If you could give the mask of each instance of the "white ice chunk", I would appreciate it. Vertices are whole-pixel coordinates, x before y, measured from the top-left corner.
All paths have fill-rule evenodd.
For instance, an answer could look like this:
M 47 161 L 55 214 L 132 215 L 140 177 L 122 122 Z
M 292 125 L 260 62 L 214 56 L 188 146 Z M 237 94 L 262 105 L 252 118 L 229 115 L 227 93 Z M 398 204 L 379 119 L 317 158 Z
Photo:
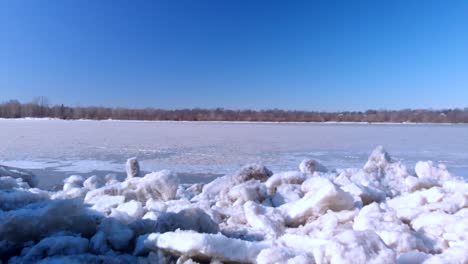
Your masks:
M 203 186 L 203 190 L 201 195 L 208 198 L 212 198 L 216 197 L 219 193 L 226 193 L 229 189 L 238 184 L 252 180 L 258 180 L 264 183 L 272 174 L 272 172 L 264 166 L 257 164 L 252 164 L 245 166 L 235 173 L 231 175 L 227 175 L 218 178 L 207 184 Z
M 134 182 L 129 181 L 127 186 L 126 182 L 123 183 L 124 189 L 127 188 L 132 190 L 134 188 L 135 195 L 138 200 L 144 202 L 150 198 L 164 200 L 162 201 L 167 201 L 175 198 L 179 182 L 177 175 L 167 170 L 163 170 L 158 172 L 154 172 L 146 175 L 142 178 L 135 178 L 139 180 Z M 126 193 L 124 190 L 124 195 Z M 130 194 L 130 190 L 128 191 Z
M 444 180 L 448 180 L 452 178 L 445 165 L 439 164 L 438 166 L 434 166 L 433 162 L 431 161 L 420 161 L 416 163 L 415 169 L 416 175 L 420 178 L 425 179 L 423 178 L 429 179 Z
M 274 173 L 265 183 L 266 186 L 270 194 L 275 192 L 277 187 L 284 184 L 302 184 L 306 178 L 306 175 L 303 173 L 295 171 L 292 171 L 288 172 Z
M 393 197 L 403 192 L 406 192 L 408 188 L 405 183 L 405 179 L 410 176 L 406 167 L 400 162 L 393 162 L 389 155 L 382 146 L 378 146 L 372 153 L 369 158 L 362 171 L 357 172 L 350 177 L 351 181 L 366 186 L 372 186 L 385 192 L 388 196 Z
M 137 200 L 143 203 L 150 199 L 153 199 L 165 201 L 175 198 L 179 183 L 178 176 L 167 170 L 162 170 L 162 171 L 150 173 L 142 177 L 137 177 L 128 179 L 121 183 L 117 182 L 88 192 L 84 200 L 88 202 L 93 199 L 93 197 L 105 195 L 124 195 L 126 200 Z
M 353 231 L 349 230 L 340 234 L 331 240 L 327 245 L 325 251 L 325 260 L 322 262 L 329 263 L 353 263 L 392 264 L 396 262 L 396 255 L 394 251 L 386 246 L 385 244 L 375 232 L 369 230 L 365 231 Z
M 176 255 L 181 255 L 193 258 L 209 259 L 215 259 L 221 261 L 247 263 L 254 263 L 258 255 L 263 249 L 271 247 L 271 242 L 267 241 L 259 242 L 255 242 L 245 241 L 238 239 L 229 238 L 221 234 L 203 234 L 190 231 L 178 231 L 174 232 L 168 232 L 163 234 L 155 233 L 148 236 L 144 243 L 146 247 L 152 250 L 162 249 Z
M 319 249 L 328 244 L 329 240 L 323 239 L 319 239 L 304 235 L 290 234 L 286 234 L 277 239 L 280 244 L 290 248 L 292 248 L 298 251 L 307 253 L 312 254 L 317 250 L 315 249 Z
M 370 156 L 367 162 L 364 166 L 364 170 L 367 172 L 376 172 L 384 170 L 392 161 L 391 157 L 390 156 L 385 150 L 383 146 L 377 146 L 373 151 Z
M 63 191 L 67 191 L 74 188 L 79 188 L 83 187 L 84 178 L 82 176 L 76 175 L 72 175 L 64 179 Z
M 283 212 L 286 217 L 286 223 L 293 225 L 297 225 L 304 224 L 310 216 L 321 214 L 330 209 L 334 211 L 347 210 L 353 208 L 354 204 L 354 200 L 352 196 L 344 191 L 327 179 L 320 177 L 312 177 L 303 183 L 302 188 L 303 191 L 307 192 L 304 197 L 297 201 L 285 204 L 279 207 Z
M 301 191 L 301 185 L 297 184 L 283 184 L 279 186 L 278 186 L 276 190 L 276 193 L 273 194 L 271 198 L 271 202 L 274 207 L 278 207 L 286 203 L 288 203 L 296 201 L 302 198 L 303 194 Z
M 384 204 L 379 204 L 373 203 L 362 208 L 354 220 L 353 229 L 361 231 L 372 230 L 376 232 L 385 243 L 388 246 L 394 250 L 399 254 L 411 251 L 412 250 L 417 250 L 426 252 L 429 250 L 424 243 L 424 241 L 417 236 L 415 234 L 407 225 L 401 222 L 392 208 L 390 208 Z
M 105 184 L 105 180 L 104 178 L 93 175 L 88 178 L 83 182 L 83 186 L 89 190 L 92 190 L 103 187 Z
M 95 196 L 91 198 L 89 198 L 86 202 L 91 205 L 92 205 L 92 209 L 105 213 L 110 213 L 111 209 L 116 207 L 121 204 L 123 204 L 125 200 L 125 196 L 118 196 L 102 195 L 98 195 L 100 196 Z
M 266 198 L 267 194 L 266 188 L 265 184 L 257 180 L 252 180 L 239 184 L 233 187 L 228 191 L 227 196 L 229 200 L 233 201 L 233 205 L 241 205 L 248 201 L 262 202 Z
M 349 184 L 341 187 L 343 190 L 353 195 L 358 197 L 362 202 L 364 206 L 373 202 L 381 202 L 385 200 L 386 196 L 386 194 L 379 189 L 375 188 L 371 186 L 366 186 L 356 183 L 351 183 Z
M 111 215 L 110 213 L 110 217 L 118 218 L 120 220 L 127 223 L 131 221 L 137 220 L 137 219 L 142 217 L 144 213 L 144 209 L 142 205 L 139 201 L 138 201 L 133 200 L 119 205 L 118 204 L 117 208 L 113 209 Z M 123 216 L 119 215 L 123 213 Z
M 244 210 L 246 219 L 249 225 L 262 231 L 271 236 L 275 237 L 282 234 L 285 228 L 284 218 L 279 210 L 270 207 L 266 207 L 255 203 L 251 201 L 244 204 Z

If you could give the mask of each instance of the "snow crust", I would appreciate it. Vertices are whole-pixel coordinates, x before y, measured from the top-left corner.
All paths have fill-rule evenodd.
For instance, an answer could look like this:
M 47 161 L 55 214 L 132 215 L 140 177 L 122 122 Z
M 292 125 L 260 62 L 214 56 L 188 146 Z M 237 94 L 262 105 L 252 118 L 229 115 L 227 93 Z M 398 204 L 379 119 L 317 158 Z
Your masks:
M 295 171 L 274 173 L 260 164 L 247 165 L 234 173 L 220 177 L 207 184 L 180 184 L 177 174 L 164 170 L 140 176 L 137 159 L 130 159 L 127 164 L 128 177 L 122 180 L 112 176 L 103 177 L 93 176 L 86 179 L 75 175 L 64 179 L 62 190 L 48 191 L 35 188 L 37 180 L 30 172 L 0 165 L 0 263 L 254 263 L 268 264 L 277 263 L 468 263 L 468 185 L 464 179 L 451 175 L 445 166 L 428 161 L 417 162 L 413 173 L 398 161 L 394 161 L 382 147 L 377 147 L 362 168 L 330 170 L 315 160 L 304 160 Z

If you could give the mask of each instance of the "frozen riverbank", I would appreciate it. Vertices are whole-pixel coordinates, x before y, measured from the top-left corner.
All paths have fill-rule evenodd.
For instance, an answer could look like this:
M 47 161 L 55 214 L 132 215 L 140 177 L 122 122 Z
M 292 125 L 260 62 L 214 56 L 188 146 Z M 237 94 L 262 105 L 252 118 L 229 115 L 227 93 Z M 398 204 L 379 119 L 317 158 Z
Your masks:
M 176 174 L 165 170 L 125 179 L 114 176 L 84 178 L 77 176 L 67 177 L 61 190 L 55 192 L 32 188 L 38 183 L 28 173 L 8 168 L 0 169 L 0 260 L 9 263 L 140 263 L 194 263 L 198 262 L 271 263 L 468 263 L 468 185 L 464 179 L 450 174 L 445 166 L 429 162 L 417 162 L 414 175 L 400 162 L 394 160 L 380 147 L 373 151 L 363 168 L 330 170 L 314 160 L 304 160 L 298 170 L 274 173 L 260 165 L 249 165 L 234 173 L 218 178 L 208 184 L 181 184 Z

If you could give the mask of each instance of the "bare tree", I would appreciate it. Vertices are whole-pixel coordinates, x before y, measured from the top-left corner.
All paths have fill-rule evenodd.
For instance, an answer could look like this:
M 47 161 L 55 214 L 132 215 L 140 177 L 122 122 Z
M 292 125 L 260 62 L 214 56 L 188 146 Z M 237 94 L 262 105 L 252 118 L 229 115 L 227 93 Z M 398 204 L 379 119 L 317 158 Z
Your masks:
M 440 123 L 444 122 L 459 123 L 468 123 L 468 108 L 460 109 L 427 110 L 419 109 L 413 110 L 409 109 L 405 109 L 397 111 L 379 110 L 370 110 L 363 112 L 338 112 L 290 111 L 276 109 L 255 111 L 247 109 L 243 110 L 232 110 L 220 108 L 210 109 L 203 109 L 199 108 L 191 109 L 165 110 L 152 108 L 138 109 L 99 107 L 94 106 L 84 107 L 79 106 L 75 107 L 69 107 L 63 104 L 59 105 L 50 106 L 49 100 L 43 96 L 33 98 L 32 102 L 23 104 L 16 100 L 11 100 L 0 104 L 0 117 L 7 118 L 32 117 L 49 117 L 65 119 L 95 119 L 150 120 L 223 121 L 263 121 L 286 122 L 324 122 L 328 121 L 349 122 L 391 122 Z

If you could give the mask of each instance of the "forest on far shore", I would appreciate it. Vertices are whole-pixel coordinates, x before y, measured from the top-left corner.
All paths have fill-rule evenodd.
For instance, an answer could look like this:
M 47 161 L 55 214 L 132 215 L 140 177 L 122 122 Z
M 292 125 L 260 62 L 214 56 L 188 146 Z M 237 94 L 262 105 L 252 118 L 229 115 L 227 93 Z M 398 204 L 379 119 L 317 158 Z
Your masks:
M 232 110 L 220 108 L 204 109 L 199 108 L 170 110 L 151 108 L 134 109 L 118 107 L 114 108 L 97 106 L 88 106 L 84 107 L 78 106 L 72 107 L 61 104 L 57 105 L 51 105 L 46 97 L 38 97 L 27 103 L 22 103 L 16 100 L 10 100 L 0 104 L 0 118 L 21 118 L 28 117 L 41 118 L 82 119 L 103 120 L 107 119 L 124 120 L 156 120 L 179 121 L 254 121 L 283 122 L 362 122 L 377 123 L 384 122 L 401 123 L 405 122 L 418 123 L 468 123 L 468 108 L 460 109 L 443 109 L 439 110 L 419 109 L 354 111 L 332 112 L 288 110 L 273 109 L 269 110 Z

